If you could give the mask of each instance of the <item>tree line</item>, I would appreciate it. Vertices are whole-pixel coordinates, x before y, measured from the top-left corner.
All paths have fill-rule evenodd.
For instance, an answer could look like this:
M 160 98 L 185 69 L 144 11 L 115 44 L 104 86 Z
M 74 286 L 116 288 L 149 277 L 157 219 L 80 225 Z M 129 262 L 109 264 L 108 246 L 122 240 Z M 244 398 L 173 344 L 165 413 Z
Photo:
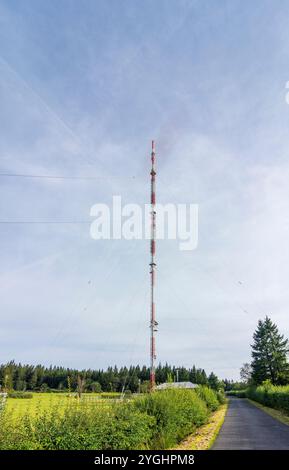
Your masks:
M 120 392 L 129 390 L 134 393 L 140 391 L 145 392 L 148 388 L 150 371 L 148 367 L 139 365 L 127 367 L 109 367 L 105 370 L 101 369 L 97 370 L 90 369 L 86 370 L 79 370 L 56 366 L 46 367 L 42 365 L 23 365 L 14 361 L 10 361 L 9 363 L 0 365 L 0 386 L 2 390 L 11 391 L 55 391 L 78 390 L 81 384 L 82 391 L 87 392 Z M 190 381 L 197 384 L 207 385 L 216 390 L 223 388 L 223 384 L 213 372 L 208 377 L 204 369 L 193 367 L 191 368 L 177 367 L 159 364 L 156 370 L 156 383 L 163 383 L 169 381 L 176 381 L 178 376 L 178 381 Z

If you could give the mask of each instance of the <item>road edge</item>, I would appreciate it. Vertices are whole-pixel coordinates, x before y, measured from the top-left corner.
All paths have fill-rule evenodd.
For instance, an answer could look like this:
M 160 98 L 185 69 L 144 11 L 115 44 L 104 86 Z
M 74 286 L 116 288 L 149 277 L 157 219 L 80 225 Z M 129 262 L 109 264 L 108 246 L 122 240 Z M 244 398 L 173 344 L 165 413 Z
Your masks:
M 258 408 L 285 425 L 289 426 L 289 417 L 279 410 L 272 408 L 268 407 L 248 398 L 246 398 L 247 401 Z

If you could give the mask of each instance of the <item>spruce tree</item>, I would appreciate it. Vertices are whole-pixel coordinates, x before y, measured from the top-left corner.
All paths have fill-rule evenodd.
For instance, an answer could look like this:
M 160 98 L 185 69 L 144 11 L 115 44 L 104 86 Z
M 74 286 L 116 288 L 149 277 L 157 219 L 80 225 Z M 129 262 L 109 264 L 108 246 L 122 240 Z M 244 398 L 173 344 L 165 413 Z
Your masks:
M 211 373 L 208 378 L 208 383 L 210 388 L 217 391 L 221 388 L 221 384 L 217 376 L 212 372 Z
M 256 384 L 261 384 L 264 380 L 269 380 L 275 385 L 287 383 L 289 379 L 289 368 L 287 360 L 287 354 L 289 350 L 288 343 L 288 339 L 284 339 L 284 335 L 280 334 L 277 327 L 267 315 L 264 321 L 259 320 L 257 328 L 253 335 L 252 356 L 253 359 L 251 364 L 252 370 L 252 378 Z

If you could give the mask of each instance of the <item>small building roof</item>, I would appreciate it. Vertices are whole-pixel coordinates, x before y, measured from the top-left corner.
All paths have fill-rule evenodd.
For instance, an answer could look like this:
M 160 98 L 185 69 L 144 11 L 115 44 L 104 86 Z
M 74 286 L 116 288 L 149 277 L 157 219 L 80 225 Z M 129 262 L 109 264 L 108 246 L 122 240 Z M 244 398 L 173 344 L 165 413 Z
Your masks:
M 172 388 L 178 388 L 193 389 L 198 387 L 198 385 L 188 381 L 184 382 L 180 382 L 164 383 L 157 386 L 156 385 L 156 390 L 162 390 Z

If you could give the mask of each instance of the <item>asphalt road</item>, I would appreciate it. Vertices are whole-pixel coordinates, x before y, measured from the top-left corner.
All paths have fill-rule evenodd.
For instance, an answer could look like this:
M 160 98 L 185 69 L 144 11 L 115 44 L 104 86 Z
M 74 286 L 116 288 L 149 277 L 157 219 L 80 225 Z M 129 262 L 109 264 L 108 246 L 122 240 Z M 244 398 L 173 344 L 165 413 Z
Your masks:
M 285 450 L 289 450 L 289 426 L 278 421 L 263 411 L 253 405 L 245 399 L 234 398 L 230 398 L 229 406 L 225 420 L 220 432 L 211 450 Z

